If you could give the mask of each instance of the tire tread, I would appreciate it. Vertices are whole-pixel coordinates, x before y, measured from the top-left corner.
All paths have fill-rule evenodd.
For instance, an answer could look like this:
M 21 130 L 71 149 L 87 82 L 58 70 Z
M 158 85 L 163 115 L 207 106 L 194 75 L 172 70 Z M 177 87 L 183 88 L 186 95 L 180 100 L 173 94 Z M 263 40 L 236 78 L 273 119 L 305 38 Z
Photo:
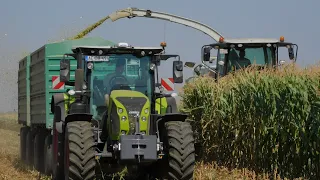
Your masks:
M 69 179 L 90 180 L 95 179 L 95 169 L 96 165 L 95 156 L 95 149 L 94 136 L 93 129 L 90 122 L 77 121 L 73 122 L 69 122 L 66 126 L 69 140 Z

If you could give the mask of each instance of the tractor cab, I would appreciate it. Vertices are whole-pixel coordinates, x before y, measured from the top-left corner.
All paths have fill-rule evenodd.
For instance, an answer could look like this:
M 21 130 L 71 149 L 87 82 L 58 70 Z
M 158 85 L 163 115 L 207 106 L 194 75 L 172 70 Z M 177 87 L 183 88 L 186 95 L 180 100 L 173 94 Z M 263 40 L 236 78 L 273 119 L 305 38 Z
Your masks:
M 76 47 L 72 49 L 77 60 L 77 71 L 81 71 L 84 75 L 76 76 L 76 81 L 80 78 L 82 82 L 78 81 L 80 83 L 78 88 L 70 91 L 69 93 L 74 94 L 76 91 L 83 90 L 90 92 L 90 100 L 88 104 L 90 110 L 87 110 L 93 115 L 93 119 L 101 120 L 103 114 L 108 108 L 111 93 L 115 94 L 117 90 L 124 90 L 119 92 L 126 92 L 130 94 L 134 92 L 142 94 L 150 100 L 155 96 L 155 88 L 160 87 L 160 84 L 156 82 L 157 80 L 157 65 L 160 65 L 160 60 L 166 60 L 170 58 L 178 58 L 178 61 L 174 61 L 174 65 L 177 66 L 177 63 L 182 63 L 180 60 L 178 55 L 166 55 L 162 54 L 164 48 L 158 47 L 134 47 L 130 46 L 126 43 L 120 43 L 116 46 L 110 47 L 95 46 L 85 47 Z M 174 82 L 178 84 L 182 77 L 182 71 L 174 71 Z M 61 63 L 65 63 L 69 60 L 64 59 Z M 133 101 L 133 106 L 138 101 Z M 62 79 L 66 78 L 64 75 Z
M 202 46 L 202 60 L 203 64 L 210 61 L 210 54 L 217 54 L 217 58 L 216 69 L 211 69 L 216 71 L 214 72 L 221 77 L 224 76 L 230 72 L 245 68 L 251 65 L 259 66 L 261 68 L 269 67 L 275 68 L 282 65 L 287 61 L 279 60 L 279 50 L 281 53 L 281 49 L 287 49 L 288 56 L 290 62 L 296 62 L 298 47 L 297 45 L 290 42 L 285 42 L 282 35 L 279 40 L 275 39 L 260 39 L 256 38 L 246 39 L 225 39 L 222 37 L 220 38 L 218 43 Z M 210 68 L 209 66 L 206 67 Z

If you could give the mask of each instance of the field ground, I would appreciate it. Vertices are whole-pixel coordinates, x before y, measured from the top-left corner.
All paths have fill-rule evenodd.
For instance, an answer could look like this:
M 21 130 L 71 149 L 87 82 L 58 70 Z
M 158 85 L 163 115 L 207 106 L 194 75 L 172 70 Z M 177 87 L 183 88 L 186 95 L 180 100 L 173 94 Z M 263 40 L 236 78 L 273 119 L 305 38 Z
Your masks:
M 51 179 L 48 177 L 40 176 L 39 172 L 26 168 L 19 160 L 19 126 L 16 120 L 18 116 L 14 113 L 7 113 L 5 114 L 0 114 L 0 180 L 23 180 L 27 179 L 32 180 L 38 180 L 36 179 L 46 180 Z M 225 168 L 219 167 L 213 164 L 208 164 L 198 163 L 195 173 L 195 179 L 208 180 L 237 180 L 260 179 L 258 180 L 268 179 L 263 177 L 263 175 L 257 177 L 254 173 L 247 170 L 228 170 Z

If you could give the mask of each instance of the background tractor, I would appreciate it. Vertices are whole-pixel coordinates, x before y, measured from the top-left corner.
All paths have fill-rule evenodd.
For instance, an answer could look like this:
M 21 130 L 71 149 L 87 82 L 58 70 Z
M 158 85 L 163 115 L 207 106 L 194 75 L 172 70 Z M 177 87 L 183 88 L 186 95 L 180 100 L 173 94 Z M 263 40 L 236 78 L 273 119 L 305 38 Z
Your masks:
M 173 62 L 173 77 L 175 83 L 183 83 L 183 64 L 178 55 L 171 55 L 163 54 L 163 47 L 132 47 L 125 43 L 121 43 L 117 46 L 78 46 L 72 49 L 73 53 L 65 54 L 65 57 L 72 56 L 77 60 L 74 83 L 70 79 L 70 62 L 68 58 L 62 59 L 60 63 L 60 81 L 75 87 L 66 93 L 54 94 L 52 98 L 51 109 L 54 114 L 52 151 L 53 175 L 55 179 L 91 179 L 99 177 L 101 174 L 118 172 L 125 166 L 132 172 L 137 172 L 138 178 L 153 177 L 169 179 L 192 179 L 195 159 L 194 136 L 190 124 L 186 121 L 187 115 L 178 113 L 175 98 L 165 94 L 161 90 L 158 75 L 158 67 L 162 61 L 171 58 L 179 58 Z M 50 153 L 46 158 L 50 159 Z M 157 87 L 160 91 L 156 92 Z
M 245 68 L 251 65 L 259 66 L 259 68 L 277 68 L 284 64 L 287 61 L 279 60 L 279 49 L 287 49 L 288 54 L 291 62 L 296 62 L 298 47 L 297 45 L 290 42 L 285 42 L 283 35 L 278 39 L 261 39 L 257 38 L 235 39 L 225 39 L 222 37 L 219 38 L 219 42 L 214 44 L 206 45 L 202 46 L 202 64 L 211 69 L 215 74 L 215 78 L 222 77 L 233 71 Z M 216 68 L 212 68 L 205 63 L 209 62 L 211 54 L 217 54 Z

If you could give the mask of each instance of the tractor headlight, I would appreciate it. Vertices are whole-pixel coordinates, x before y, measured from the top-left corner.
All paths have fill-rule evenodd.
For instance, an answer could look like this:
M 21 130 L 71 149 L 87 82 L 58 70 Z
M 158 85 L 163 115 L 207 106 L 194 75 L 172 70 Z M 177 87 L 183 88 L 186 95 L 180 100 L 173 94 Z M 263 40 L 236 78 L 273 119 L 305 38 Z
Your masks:
M 145 113 L 147 114 L 148 113 L 148 109 L 145 109 L 144 112 Z
M 154 71 L 156 67 L 156 65 L 152 63 L 151 63 L 149 68 L 150 68 L 151 71 Z
M 93 70 L 93 63 L 87 63 L 87 68 L 91 70 L 92 68 Z
M 125 121 L 127 119 L 126 116 L 122 116 L 121 120 L 122 118 L 122 121 Z
M 121 109 L 120 107 L 118 110 L 118 114 L 119 112 L 121 114 L 123 111 L 122 107 Z
M 123 136 L 124 135 L 126 134 L 126 131 L 123 131 L 121 132 Z
M 68 91 L 68 94 L 72 96 L 75 95 L 76 92 L 75 91 L 71 89 L 71 90 Z
M 146 117 L 144 115 L 142 118 L 142 121 L 146 121 Z

